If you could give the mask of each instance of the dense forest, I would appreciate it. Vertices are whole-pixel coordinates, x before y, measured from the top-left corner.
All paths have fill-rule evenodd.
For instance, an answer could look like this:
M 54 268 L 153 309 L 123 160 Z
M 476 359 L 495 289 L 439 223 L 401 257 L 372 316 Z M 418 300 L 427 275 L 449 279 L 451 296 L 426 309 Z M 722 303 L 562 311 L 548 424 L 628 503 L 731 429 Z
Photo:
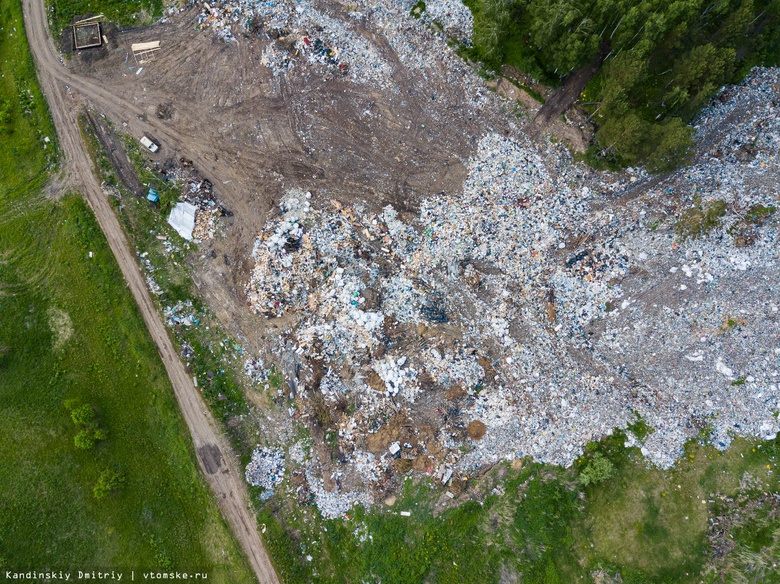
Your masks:
M 722 85 L 740 80 L 753 65 L 777 65 L 780 61 L 780 0 L 466 0 L 475 17 L 473 56 L 495 70 L 505 62 L 554 87 L 585 66 L 595 72 L 578 100 L 596 126 L 595 141 L 588 154 L 591 161 L 619 165 L 646 164 L 650 171 L 663 171 L 682 164 L 691 153 L 692 129 L 686 125 Z

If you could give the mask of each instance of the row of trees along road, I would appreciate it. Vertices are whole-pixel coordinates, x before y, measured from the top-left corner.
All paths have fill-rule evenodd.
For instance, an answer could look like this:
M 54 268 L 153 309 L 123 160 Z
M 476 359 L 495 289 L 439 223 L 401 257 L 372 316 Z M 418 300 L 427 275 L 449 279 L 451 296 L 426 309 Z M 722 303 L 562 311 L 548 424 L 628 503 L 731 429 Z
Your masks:
M 475 15 L 473 56 L 494 69 L 507 62 L 543 82 L 553 85 L 587 67 L 592 77 L 578 99 L 596 125 L 595 144 L 588 153 L 592 161 L 622 165 L 644 163 L 652 171 L 664 171 L 685 162 L 692 148 L 691 128 L 685 126 L 722 84 L 739 81 L 754 65 L 776 65 L 780 60 L 780 0 L 465 0 Z

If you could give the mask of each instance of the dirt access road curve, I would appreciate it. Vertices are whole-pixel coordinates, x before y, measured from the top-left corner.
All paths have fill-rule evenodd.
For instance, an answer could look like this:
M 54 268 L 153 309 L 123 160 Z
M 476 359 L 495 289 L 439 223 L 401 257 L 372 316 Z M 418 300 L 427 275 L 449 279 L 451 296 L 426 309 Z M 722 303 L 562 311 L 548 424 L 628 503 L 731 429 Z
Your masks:
M 38 67 L 38 76 L 47 99 L 64 154 L 64 169 L 70 183 L 82 192 L 93 210 L 156 345 L 174 389 L 179 405 L 192 437 L 199 463 L 224 515 L 240 542 L 260 583 L 280 583 L 259 535 L 256 520 L 248 505 L 248 493 L 241 474 L 230 457 L 225 455 L 230 449 L 180 359 L 153 304 L 134 254 L 114 213 L 95 175 L 78 126 L 79 103 L 70 94 L 70 87 L 90 85 L 70 75 L 61 64 L 48 30 L 44 0 L 23 0 L 25 26 L 32 52 Z

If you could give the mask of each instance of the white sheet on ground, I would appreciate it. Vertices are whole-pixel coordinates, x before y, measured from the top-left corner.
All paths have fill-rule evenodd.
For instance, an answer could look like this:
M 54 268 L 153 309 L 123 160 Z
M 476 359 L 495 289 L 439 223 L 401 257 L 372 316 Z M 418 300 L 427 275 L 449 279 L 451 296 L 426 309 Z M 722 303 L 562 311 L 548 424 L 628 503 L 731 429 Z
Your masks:
M 195 224 L 195 214 L 198 207 L 186 202 L 179 202 L 173 209 L 167 221 L 182 237 L 188 241 L 192 240 L 192 235 Z

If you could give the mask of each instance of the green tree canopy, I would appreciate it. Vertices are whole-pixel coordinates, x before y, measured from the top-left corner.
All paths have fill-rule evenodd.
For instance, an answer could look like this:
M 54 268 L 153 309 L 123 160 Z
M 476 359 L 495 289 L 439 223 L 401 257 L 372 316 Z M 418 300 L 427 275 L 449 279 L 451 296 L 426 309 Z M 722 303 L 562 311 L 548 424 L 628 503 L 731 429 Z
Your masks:
M 646 163 L 651 170 L 665 170 L 685 161 L 692 142 L 687 123 L 723 84 L 740 80 L 755 64 L 774 65 L 780 63 L 780 0 L 531 0 L 467 0 L 475 15 L 474 56 L 494 67 L 503 63 L 511 64 L 549 84 L 557 85 L 566 76 L 593 61 L 604 45 L 610 50 L 600 68 L 587 86 L 582 99 L 598 129 L 596 136 L 598 152 L 616 157 L 625 164 Z

